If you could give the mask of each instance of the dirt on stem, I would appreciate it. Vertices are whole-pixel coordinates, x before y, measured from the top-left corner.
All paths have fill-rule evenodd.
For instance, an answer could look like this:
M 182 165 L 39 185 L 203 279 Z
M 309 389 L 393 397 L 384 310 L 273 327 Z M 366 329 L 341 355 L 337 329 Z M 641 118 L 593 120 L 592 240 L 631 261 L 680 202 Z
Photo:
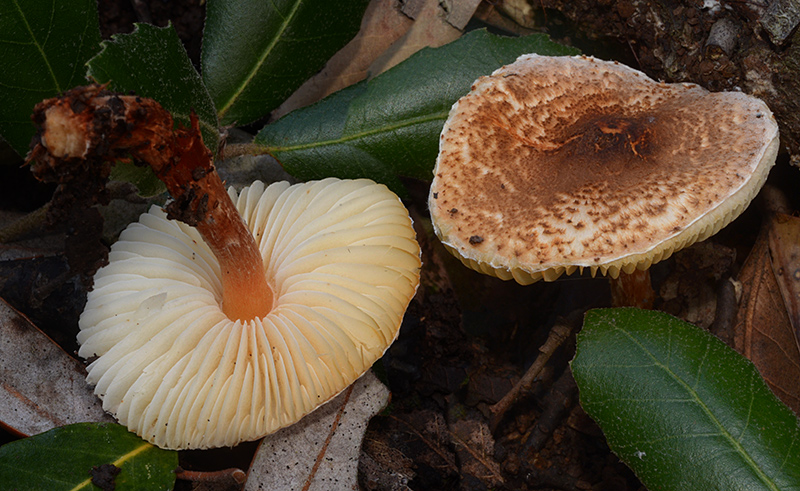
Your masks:
M 272 292 L 267 282 L 262 259 L 253 237 L 230 198 L 213 164 L 213 156 L 203 143 L 197 117 L 193 113 L 190 127 L 176 126 L 170 114 L 154 100 L 133 95 L 120 95 L 106 90 L 104 86 L 90 85 L 75 88 L 58 97 L 43 101 L 36 106 L 32 118 L 38 129 L 28 160 L 37 179 L 59 185 L 50 208 L 55 215 L 71 207 L 108 203 L 106 186 L 112 164 L 118 160 L 150 165 L 157 177 L 164 182 L 173 199 L 166 208 L 170 219 L 176 219 L 196 228 L 219 261 L 223 286 L 223 311 L 233 320 L 246 320 L 265 315 L 272 307 Z

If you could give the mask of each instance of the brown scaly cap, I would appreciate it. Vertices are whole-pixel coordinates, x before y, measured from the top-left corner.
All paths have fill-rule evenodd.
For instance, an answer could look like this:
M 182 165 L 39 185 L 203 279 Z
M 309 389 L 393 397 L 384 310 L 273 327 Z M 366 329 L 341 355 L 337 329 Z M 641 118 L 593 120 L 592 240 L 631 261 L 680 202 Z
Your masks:
M 469 267 L 488 274 L 526 284 L 542 279 L 551 280 L 582 268 L 616 277 L 621 272 L 647 268 L 682 248 L 716 233 L 744 210 L 762 186 L 778 152 L 778 126 L 764 102 L 739 92 L 711 93 L 694 84 L 661 84 L 626 66 L 587 57 L 550 57 L 527 55 L 475 82 L 470 93 L 454 104 L 443 130 L 429 201 L 435 231 L 444 244 Z

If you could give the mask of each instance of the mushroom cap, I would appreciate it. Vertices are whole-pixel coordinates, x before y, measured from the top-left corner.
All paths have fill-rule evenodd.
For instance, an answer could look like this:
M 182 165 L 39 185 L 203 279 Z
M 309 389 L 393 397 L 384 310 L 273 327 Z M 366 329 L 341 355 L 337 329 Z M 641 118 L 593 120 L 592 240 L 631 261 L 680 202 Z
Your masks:
M 586 268 L 613 276 L 644 268 L 695 242 L 711 236 L 743 212 L 763 184 L 778 152 L 778 127 L 768 107 L 759 99 L 737 92 L 712 93 L 694 84 L 662 84 L 629 67 L 588 57 L 553 57 L 526 55 L 475 82 L 470 93 L 453 105 L 443 130 L 429 200 L 434 230 L 445 246 L 471 269 L 526 285 L 541 279 L 550 280 Z
M 275 296 L 273 310 L 266 316 L 245 322 L 229 320 L 221 310 L 222 292 L 218 262 L 195 229 L 167 218 L 160 208 L 154 206 L 123 232 L 110 251 L 109 264 L 99 271 L 80 320 L 79 355 L 85 358 L 98 357 L 88 365 L 88 380 L 103 401 L 103 407 L 136 434 L 160 447 L 175 449 L 228 446 L 261 437 L 293 423 L 339 393 L 370 368 L 396 338 L 406 308 L 419 283 L 420 251 L 408 212 L 394 193 L 373 181 L 329 179 L 295 185 L 255 183 L 239 193 L 228 191 L 254 236 L 264 259 L 265 273 Z

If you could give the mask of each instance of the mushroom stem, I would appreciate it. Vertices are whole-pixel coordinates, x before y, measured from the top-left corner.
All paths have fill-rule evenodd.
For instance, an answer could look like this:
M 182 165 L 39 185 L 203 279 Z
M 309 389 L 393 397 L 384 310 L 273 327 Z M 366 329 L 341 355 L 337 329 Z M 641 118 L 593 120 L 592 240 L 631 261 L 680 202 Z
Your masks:
M 223 294 L 222 309 L 231 320 L 248 320 L 264 316 L 271 311 L 273 303 L 273 292 L 267 282 L 263 260 L 254 238 L 230 197 L 213 165 L 213 156 L 203 143 L 197 117 L 192 115 L 190 128 L 181 127 L 176 132 L 174 160 L 154 159 L 151 165 L 156 174 L 164 183 L 174 199 L 167 207 L 170 218 L 178 219 L 196 228 L 219 262 Z
M 636 307 L 644 309 L 651 309 L 654 303 L 655 295 L 652 286 L 649 269 L 642 270 L 636 269 L 630 273 L 621 272 L 617 278 L 610 278 L 612 302 L 613 307 Z
M 182 221 L 197 229 L 218 260 L 221 272 L 223 312 L 232 320 L 248 320 L 266 315 L 272 308 L 274 294 L 268 284 L 261 254 L 252 235 L 231 199 L 213 165 L 213 156 L 203 143 L 198 118 L 192 113 L 190 127 L 174 128 L 172 116 L 154 100 L 133 96 L 122 96 L 107 91 L 101 86 L 92 85 L 76 88 L 59 97 L 43 101 L 35 107 L 33 119 L 40 129 L 28 159 L 33 163 L 33 173 L 42 180 L 54 180 L 65 186 L 79 172 L 94 172 L 101 177 L 91 182 L 95 189 L 83 189 L 84 193 L 104 193 L 109 165 L 115 161 L 128 159 L 149 164 L 158 178 L 162 180 L 174 199 L 167 207 L 168 217 Z
M 195 226 L 219 262 L 223 293 L 222 310 L 232 320 L 240 320 L 244 321 L 264 316 L 271 311 L 273 304 L 273 292 L 267 282 L 263 260 L 254 238 L 226 191 L 224 185 L 216 172 L 211 172 L 207 177 L 203 190 L 209 196 L 208 203 L 215 203 L 202 221 L 198 222 Z

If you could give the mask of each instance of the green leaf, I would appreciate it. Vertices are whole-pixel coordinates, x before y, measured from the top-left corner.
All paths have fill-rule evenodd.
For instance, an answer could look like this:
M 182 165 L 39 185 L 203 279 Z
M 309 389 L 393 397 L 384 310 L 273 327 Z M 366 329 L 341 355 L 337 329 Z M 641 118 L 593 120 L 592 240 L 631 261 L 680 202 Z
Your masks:
M 211 99 L 199 75 L 192 65 L 172 25 L 162 28 L 147 24 L 137 24 L 133 33 L 112 36 L 112 41 L 103 41 L 102 51 L 88 62 L 88 75 L 98 83 L 108 83 L 111 90 L 122 92 L 134 92 L 138 95 L 154 99 L 170 112 L 176 120 L 188 127 L 191 111 L 195 112 L 199 119 L 205 145 L 212 151 L 216 151 L 219 134 L 216 113 Z
M 631 309 L 606 309 L 587 312 L 572 369 L 579 388 L 582 407 L 600 425 L 613 451 L 628 464 L 650 490 L 800 490 L 800 425 L 794 414 L 774 396 L 752 364 L 711 334 L 664 313 Z
M 323 0 L 209 0 L 207 4 L 202 55 L 203 77 L 212 96 L 223 124 L 246 124 L 264 116 L 282 102 L 309 77 L 322 68 L 328 59 L 354 37 L 358 30 L 369 0 L 351 0 L 340 2 Z
M 85 82 L 85 62 L 99 50 L 100 38 L 96 2 L 92 0 L 0 0 L 0 57 L 3 67 L 0 71 L 0 134 L 22 156 L 26 155 L 35 130 L 30 118 L 35 104 Z
M 110 464 L 118 468 L 119 472 L 114 478 L 116 491 L 135 490 L 171 490 L 175 482 L 174 472 L 178 465 L 178 454 L 174 451 L 163 450 L 144 441 L 120 425 L 108 423 L 79 423 L 58 428 L 24 439 L 13 442 L 0 447 L 0 481 L 2 489 L 39 490 L 96 490 L 91 481 L 93 468 Z
M 447 45 L 436 49 L 426 48 L 413 55 L 407 60 L 368 82 L 362 82 L 333 94 L 314 105 L 294 111 L 260 131 L 254 141 L 281 162 L 287 172 L 300 179 L 305 180 L 334 176 L 342 178 L 367 177 L 385 184 L 397 192 L 404 192 L 397 175 L 430 180 L 438 149 L 439 135 L 452 105 L 469 90 L 475 80 L 526 53 L 553 55 L 575 54 L 576 50 L 552 42 L 544 35 L 511 38 L 492 35 L 483 30 L 474 31 Z

